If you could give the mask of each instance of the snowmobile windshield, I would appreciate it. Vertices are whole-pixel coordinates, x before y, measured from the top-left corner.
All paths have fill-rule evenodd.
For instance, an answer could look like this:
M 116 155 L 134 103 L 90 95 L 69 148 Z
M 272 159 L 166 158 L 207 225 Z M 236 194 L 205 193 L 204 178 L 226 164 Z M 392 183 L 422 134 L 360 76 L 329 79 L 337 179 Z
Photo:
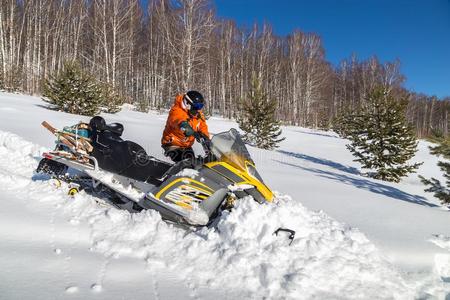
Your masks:
M 255 165 L 240 135 L 236 129 L 232 128 L 231 130 L 214 135 L 211 141 L 211 150 L 213 154 L 214 154 L 218 161 L 223 161 L 228 163 L 239 169 L 246 171 L 249 164 Z

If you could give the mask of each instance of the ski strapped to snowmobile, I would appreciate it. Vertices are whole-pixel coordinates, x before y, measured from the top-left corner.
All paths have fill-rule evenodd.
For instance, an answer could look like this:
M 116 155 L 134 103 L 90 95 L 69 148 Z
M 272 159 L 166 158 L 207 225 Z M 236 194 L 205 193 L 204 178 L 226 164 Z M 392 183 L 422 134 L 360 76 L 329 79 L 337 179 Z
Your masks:
M 165 162 L 148 155 L 144 149 L 136 143 L 122 139 L 123 127 L 120 123 L 106 124 L 104 119 L 98 116 L 91 119 L 90 124 L 82 123 L 58 131 L 45 121 L 42 125 L 57 137 L 55 149 L 44 153 L 36 172 L 48 173 L 54 178 L 65 181 L 107 197 L 115 205 L 133 212 L 149 209 L 158 210 L 164 219 L 177 223 L 202 226 L 211 223 L 221 210 L 232 208 L 236 200 L 249 196 L 261 203 L 273 201 L 274 196 L 257 171 L 254 162 L 238 132 L 234 129 L 214 135 L 212 139 L 208 140 L 201 136 L 195 136 L 203 145 L 208 157 L 191 160 L 184 160 L 175 164 Z

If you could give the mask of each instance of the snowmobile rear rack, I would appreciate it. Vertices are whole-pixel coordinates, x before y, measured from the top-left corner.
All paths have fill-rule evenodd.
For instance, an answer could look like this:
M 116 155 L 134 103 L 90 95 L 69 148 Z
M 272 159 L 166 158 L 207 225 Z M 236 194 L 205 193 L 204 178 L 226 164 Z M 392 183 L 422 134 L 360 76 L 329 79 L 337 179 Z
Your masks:
M 41 124 L 58 138 L 59 141 L 69 148 L 75 152 L 79 152 L 81 150 L 87 153 L 92 152 L 93 148 L 91 144 L 91 139 L 87 138 L 69 132 L 61 131 L 55 128 L 44 120 Z
M 94 169 L 92 170 L 97 171 L 99 170 L 99 166 L 98 162 L 96 158 L 92 156 L 84 155 L 82 156 L 82 160 L 76 158 L 74 155 L 70 154 L 71 155 L 70 157 L 66 157 L 62 152 L 58 151 L 51 151 L 49 152 L 45 152 L 41 155 L 45 158 L 49 160 L 60 161 L 62 157 L 63 158 L 67 158 L 67 160 L 65 160 L 65 164 L 70 167 L 72 167 L 76 169 L 83 166 L 87 168 L 88 169 Z M 92 163 L 87 164 L 83 161 L 91 161 Z

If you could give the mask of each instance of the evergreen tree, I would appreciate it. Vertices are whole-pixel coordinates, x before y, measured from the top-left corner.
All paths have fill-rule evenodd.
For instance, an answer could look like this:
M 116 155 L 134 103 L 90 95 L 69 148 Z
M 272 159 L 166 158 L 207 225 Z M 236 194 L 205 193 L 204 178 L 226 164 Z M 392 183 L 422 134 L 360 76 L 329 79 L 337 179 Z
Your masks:
M 421 163 L 407 164 L 407 161 L 411 159 L 417 150 L 417 141 L 412 129 L 407 123 L 405 113 L 407 102 L 403 100 L 397 100 L 387 93 L 381 88 L 375 88 L 368 96 L 364 105 L 355 113 L 350 113 L 340 118 L 338 128 L 340 134 L 349 139 L 351 143 L 347 147 L 356 158 L 355 161 L 360 162 L 363 168 L 371 169 L 375 172 L 369 174 L 370 177 L 387 181 L 399 182 L 401 178 L 411 172 L 415 171 Z
M 148 100 L 142 99 L 137 100 L 139 101 L 135 101 L 135 109 L 140 112 L 144 112 L 146 113 L 148 112 L 150 108 L 149 109 L 149 104 Z
M 113 88 L 111 84 L 106 83 L 102 83 L 101 85 L 100 83 L 101 89 L 101 96 L 102 100 L 101 100 L 103 108 L 107 113 L 115 113 L 120 111 L 121 107 L 121 106 L 124 102 L 124 98 L 118 93 Z
M 434 147 L 430 147 L 431 153 L 435 155 L 442 155 L 447 161 L 439 161 L 438 165 L 443 172 L 446 180 L 445 185 L 441 184 L 441 182 L 434 178 L 429 179 L 425 179 L 423 176 L 419 176 L 424 184 L 431 186 L 424 191 L 428 192 L 432 192 L 436 198 L 440 199 L 443 204 L 450 204 L 450 163 L 448 160 L 450 159 L 450 138 L 439 137 L 432 139 L 440 144 Z
M 66 62 L 64 66 L 63 70 L 58 74 L 45 81 L 44 86 L 44 94 L 45 100 L 55 105 L 62 111 L 75 114 L 94 115 L 98 113 L 103 100 L 102 94 L 103 92 L 101 87 L 91 75 L 83 72 L 78 64 L 74 62 Z
M 244 132 L 243 139 L 259 148 L 268 149 L 272 149 L 278 147 L 277 144 L 286 138 L 280 138 L 282 131 L 280 128 L 280 122 L 276 120 L 275 115 L 277 104 L 275 101 L 268 100 L 262 89 L 260 80 L 254 76 L 252 80 L 251 88 L 246 99 L 242 102 L 241 113 L 237 120 L 240 127 Z

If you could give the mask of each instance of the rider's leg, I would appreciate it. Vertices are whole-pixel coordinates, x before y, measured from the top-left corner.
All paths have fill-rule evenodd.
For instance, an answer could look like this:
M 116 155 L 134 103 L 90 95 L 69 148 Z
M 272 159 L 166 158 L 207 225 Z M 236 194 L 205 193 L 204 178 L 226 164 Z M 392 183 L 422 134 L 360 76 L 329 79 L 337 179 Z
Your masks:
M 176 147 L 171 146 L 171 147 L 164 148 L 165 150 L 165 156 L 169 157 L 172 161 L 177 162 L 178 162 L 185 159 L 189 159 L 194 160 L 195 156 L 193 149 L 190 147 L 186 148 Z

